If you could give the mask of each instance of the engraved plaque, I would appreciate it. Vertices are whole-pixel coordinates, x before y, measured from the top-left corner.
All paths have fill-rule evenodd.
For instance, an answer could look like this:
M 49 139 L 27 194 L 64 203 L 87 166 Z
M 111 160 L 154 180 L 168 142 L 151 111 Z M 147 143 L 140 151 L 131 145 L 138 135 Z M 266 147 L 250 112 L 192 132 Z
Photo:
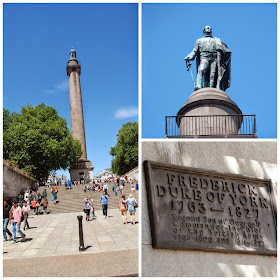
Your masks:
M 145 161 L 144 168 L 147 190 L 149 212 L 152 237 L 152 244 L 154 248 L 211 251 L 233 253 L 243 253 L 269 255 L 276 255 L 277 251 L 276 238 L 276 210 L 275 201 L 271 192 L 271 181 L 231 174 L 225 174 L 197 169 Z

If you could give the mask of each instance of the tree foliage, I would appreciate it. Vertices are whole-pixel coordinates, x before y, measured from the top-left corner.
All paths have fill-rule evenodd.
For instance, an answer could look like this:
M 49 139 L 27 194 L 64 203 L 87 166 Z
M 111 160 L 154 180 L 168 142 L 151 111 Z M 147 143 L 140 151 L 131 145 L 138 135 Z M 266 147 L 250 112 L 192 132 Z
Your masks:
M 111 163 L 112 171 L 118 175 L 122 175 L 134 168 L 138 165 L 138 122 L 129 122 L 124 124 L 123 124 L 117 135 L 117 144 L 113 147 L 111 147 L 110 154 L 114 157 Z
M 74 140 L 67 126 L 66 120 L 59 116 L 56 110 L 52 107 L 47 106 L 43 103 L 35 107 L 29 105 L 23 106 L 20 113 L 15 112 L 11 113 L 5 109 L 3 111 L 3 154 L 5 159 L 16 163 L 17 167 L 25 171 L 39 180 L 45 180 L 51 172 L 60 169 L 66 169 L 79 159 L 82 153 L 81 149 L 81 145 L 78 140 Z

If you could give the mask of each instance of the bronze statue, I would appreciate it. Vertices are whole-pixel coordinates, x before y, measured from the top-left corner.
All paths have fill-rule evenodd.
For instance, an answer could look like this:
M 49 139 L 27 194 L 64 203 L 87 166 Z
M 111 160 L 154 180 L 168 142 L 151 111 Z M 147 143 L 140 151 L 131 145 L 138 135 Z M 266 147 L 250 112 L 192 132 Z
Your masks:
M 189 68 L 189 62 L 196 58 L 197 64 L 197 74 L 195 90 L 207 87 L 211 87 L 223 90 L 224 92 L 230 85 L 231 73 L 231 52 L 228 48 L 227 45 L 218 38 L 212 36 L 212 28 L 209 26 L 205 26 L 203 29 L 204 36 L 196 41 L 193 51 L 185 57 L 186 63 Z
M 76 58 L 76 51 L 72 48 L 74 47 L 72 47 L 69 53 L 70 54 L 70 58 L 73 58 L 71 57 Z

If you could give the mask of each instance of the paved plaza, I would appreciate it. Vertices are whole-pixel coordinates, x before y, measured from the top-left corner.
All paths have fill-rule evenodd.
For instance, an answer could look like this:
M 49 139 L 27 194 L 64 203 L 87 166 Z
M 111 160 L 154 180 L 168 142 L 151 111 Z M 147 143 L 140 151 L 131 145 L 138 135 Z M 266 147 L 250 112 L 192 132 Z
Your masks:
M 29 220 L 30 229 L 25 231 L 21 230 L 26 234 L 26 242 L 20 242 L 20 237 L 15 245 L 8 241 L 3 243 L 3 258 L 4 264 L 3 275 L 6 276 L 78 276 L 111 276 L 134 275 L 138 274 L 138 223 L 135 225 L 130 224 L 130 216 L 128 213 L 128 224 L 124 224 L 120 213 L 117 207 L 116 201 L 120 199 L 120 195 L 114 197 L 111 191 L 111 209 L 109 200 L 108 218 L 103 218 L 102 210 L 95 210 L 96 217 L 91 221 L 85 221 L 85 212 L 73 212 L 57 214 L 50 214 L 34 215 L 32 209 L 30 213 Z M 79 240 L 78 215 L 83 215 L 83 225 L 84 243 L 87 249 L 81 253 L 79 250 Z M 44 267 L 44 273 L 40 268 L 40 275 L 36 275 L 38 268 L 36 265 L 33 273 L 34 263 Z M 20 266 L 22 265 L 22 269 L 15 269 L 15 263 Z M 94 201 L 97 201 L 97 196 L 101 195 L 96 192 Z M 72 269 L 65 269 L 66 262 Z M 136 222 L 138 222 L 138 211 L 136 213 Z M 23 228 L 23 222 L 20 227 Z M 71 202 L 69 206 L 71 209 Z

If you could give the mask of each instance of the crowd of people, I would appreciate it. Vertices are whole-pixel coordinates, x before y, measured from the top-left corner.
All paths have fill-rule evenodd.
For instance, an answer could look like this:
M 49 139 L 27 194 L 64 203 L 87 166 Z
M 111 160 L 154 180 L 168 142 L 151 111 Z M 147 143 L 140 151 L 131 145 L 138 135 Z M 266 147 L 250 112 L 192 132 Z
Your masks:
M 4 200 L 3 205 L 3 233 L 4 241 L 8 241 L 7 235 L 9 235 L 9 241 L 10 239 L 12 244 L 13 244 L 17 243 L 16 234 L 16 232 L 20 234 L 21 238 L 21 242 L 24 242 L 26 239 L 26 235 L 22 232 L 20 228 L 22 220 L 23 222 L 24 220 L 24 231 L 26 227 L 29 228 L 29 225 L 27 220 L 29 212 L 30 212 L 30 207 L 25 200 L 22 207 L 19 206 L 18 202 L 15 202 L 11 204 L 10 205 L 8 201 Z M 11 226 L 11 228 L 12 234 L 8 228 L 9 223 Z
M 125 224 L 127 224 L 127 211 L 130 215 L 131 219 L 131 224 L 135 226 L 135 215 L 138 204 L 134 196 L 136 191 L 138 195 L 138 181 L 133 182 L 132 180 L 128 181 L 123 177 L 110 181 L 113 185 L 112 190 L 117 197 L 119 191 L 121 195 L 121 199 L 119 201 L 119 210 L 122 216 L 123 222 Z M 108 187 L 106 179 L 104 182 L 93 182 L 93 185 L 84 186 L 84 192 L 91 191 L 97 191 L 102 192 L 99 202 L 102 207 L 103 214 L 103 218 L 108 218 L 108 202 L 110 198 L 108 191 Z M 94 220 L 94 210 L 93 201 L 90 196 L 89 196 L 84 199 L 85 206 L 84 211 L 86 214 L 86 221 Z M 127 200 L 124 193 L 125 182 L 131 184 L 131 190 L 132 192 Z
M 38 190 L 35 191 L 31 189 L 28 188 L 24 193 L 24 195 L 20 194 L 18 198 L 18 203 L 21 208 L 25 202 L 29 206 L 34 210 L 34 214 L 38 215 L 40 212 L 41 214 L 42 206 L 45 211 L 45 215 L 47 212 L 48 201 L 46 188 L 41 194 Z M 55 198 L 57 198 L 58 187 L 54 188 L 51 187 L 51 191 Z
M 20 242 L 25 242 L 25 234 L 23 234 L 20 228 L 22 222 L 24 223 L 23 228 L 24 231 L 30 229 L 28 218 L 32 209 L 34 210 L 34 215 L 38 215 L 43 213 L 47 214 L 48 203 L 47 192 L 45 188 L 41 194 L 38 190 L 38 187 L 34 188 L 27 188 L 25 192 L 19 195 L 17 201 L 14 202 L 12 199 L 8 200 L 4 200 L 3 205 L 3 233 L 4 241 L 7 241 L 7 233 L 9 237 L 13 244 L 17 242 L 16 239 L 16 232 L 18 232 L 22 238 Z M 50 188 L 54 198 L 53 200 L 55 204 L 56 203 L 58 188 Z M 11 224 L 11 228 L 12 234 L 9 230 L 7 225 Z
M 28 188 L 25 192 L 19 195 L 17 201 L 13 203 L 13 200 L 4 200 L 3 205 L 3 235 L 4 241 L 10 240 L 13 244 L 17 242 L 16 233 L 20 234 L 21 240 L 19 241 L 24 242 L 27 236 L 20 229 L 22 221 L 23 223 L 23 231 L 30 229 L 28 220 L 31 210 L 33 210 L 35 215 L 44 214 L 48 214 L 47 210 L 49 202 L 46 189 L 48 186 L 52 195 L 51 199 L 55 205 L 57 203 L 58 187 L 46 183 L 46 188 L 42 192 L 39 192 L 38 185 L 32 188 Z M 135 216 L 136 208 L 138 207 L 136 199 L 134 197 L 136 191 L 138 195 L 138 182 L 128 181 L 125 177 L 121 177 L 114 180 L 94 181 L 92 185 L 83 185 L 84 192 L 92 191 L 101 193 L 99 201 L 100 206 L 102 206 L 103 214 L 103 219 L 108 218 L 108 204 L 110 197 L 108 193 L 108 187 L 107 183 L 113 183 L 112 190 L 116 197 L 120 192 L 121 198 L 119 201 L 119 208 L 124 224 L 127 224 L 127 213 L 129 213 L 131 218 L 131 225 L 135 224 Z M 85 205 L 84 210 L 86 217 L 86 221 L 94 220 L 95 216 L 94 202 L 89 195 L 84 200 Z M 130 183 L 132 192 L 127 200 L 124 194 L 124 188 L 127 183 Z M 67 187 L 72 186 L 71 182 L 67 182 Z M 77 182 L 75 181 L 73 186 L 78 186 Z M 9 223 L 11 226 L 11 232 L 8 228 Z

